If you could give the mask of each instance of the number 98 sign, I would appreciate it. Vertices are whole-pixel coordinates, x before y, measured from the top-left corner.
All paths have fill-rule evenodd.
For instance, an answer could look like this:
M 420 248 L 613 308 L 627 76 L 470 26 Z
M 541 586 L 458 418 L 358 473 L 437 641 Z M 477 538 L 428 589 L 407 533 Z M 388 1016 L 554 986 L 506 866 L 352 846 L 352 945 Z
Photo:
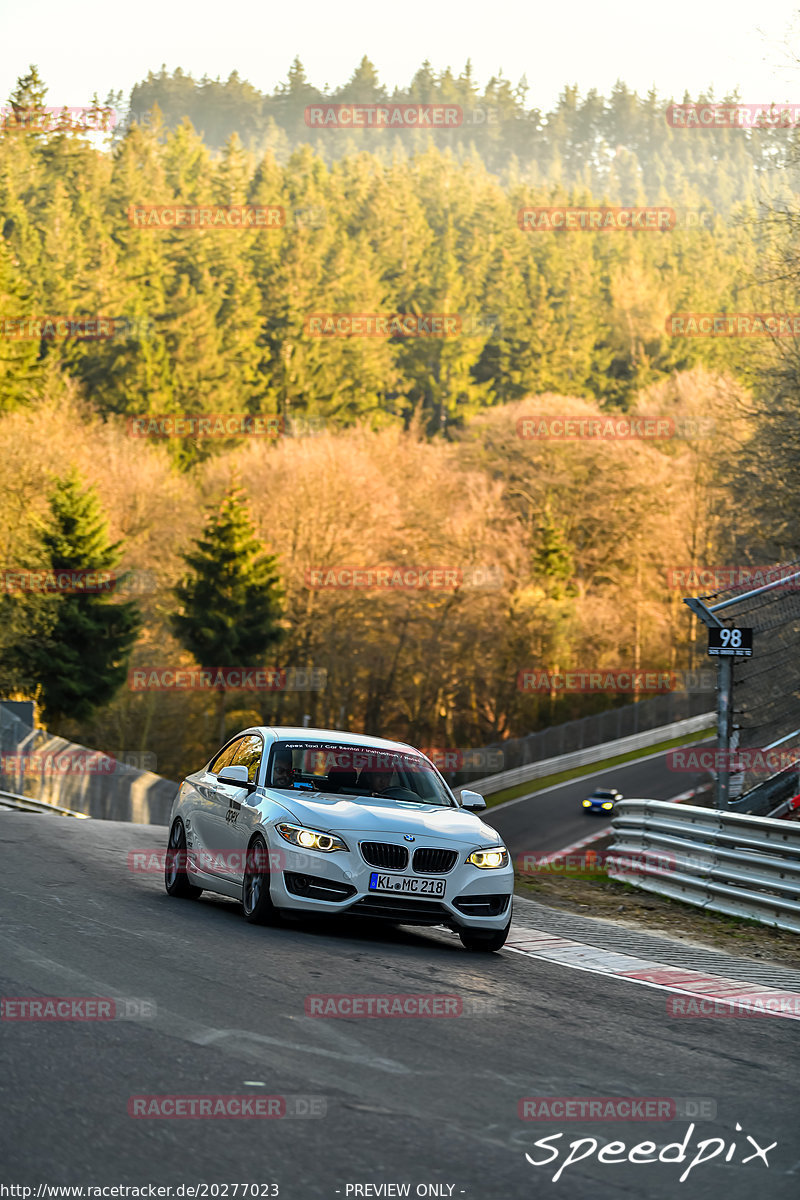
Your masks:
M 709 656 L 728 657 L 751 657 L 753 652 L 753 628 L 731 627 L 709 627 L 708 652 Z

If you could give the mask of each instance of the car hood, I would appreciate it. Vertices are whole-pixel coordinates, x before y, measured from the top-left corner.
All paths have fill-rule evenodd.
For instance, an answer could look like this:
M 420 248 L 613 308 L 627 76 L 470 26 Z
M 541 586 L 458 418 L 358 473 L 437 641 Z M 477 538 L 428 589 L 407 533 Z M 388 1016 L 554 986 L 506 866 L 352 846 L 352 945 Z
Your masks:
M 407 807 L 396 801 L 353 801 L 345 797 L 314 794 L 313 798 L 283 791 L 270 794 L 283 808 L 294 814 L 297 821 L 325 831 L 345 833 L 349 831 L 374 835 L 405 834 L 435 838 L 453 838 L 478 845 L 503 844 L 499 834 L 474 814 L 462 809 L 411 805 Z

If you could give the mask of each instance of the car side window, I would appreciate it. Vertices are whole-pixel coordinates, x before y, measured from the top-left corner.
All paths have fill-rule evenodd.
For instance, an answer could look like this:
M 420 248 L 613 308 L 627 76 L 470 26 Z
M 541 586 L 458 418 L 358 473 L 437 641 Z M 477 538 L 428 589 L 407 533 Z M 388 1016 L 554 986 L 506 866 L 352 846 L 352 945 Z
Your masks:
M 249 734 L 235 742 L 235 751 L 230 760 L 222 765 L 243 765 L 248 768 L 248 781 L 255 784 L 259 767 L 264 751 L 264 745 L 262 737 L 257 734 Z
M 210 765 L 208 769 L 213 775 L 218 775 L 221 769 L 225 766 L 231 765 L 234 761 L 238 761 L 235 756 L 241 744 L 245 739 L 241 738 L 237 738 L 225 748 Z

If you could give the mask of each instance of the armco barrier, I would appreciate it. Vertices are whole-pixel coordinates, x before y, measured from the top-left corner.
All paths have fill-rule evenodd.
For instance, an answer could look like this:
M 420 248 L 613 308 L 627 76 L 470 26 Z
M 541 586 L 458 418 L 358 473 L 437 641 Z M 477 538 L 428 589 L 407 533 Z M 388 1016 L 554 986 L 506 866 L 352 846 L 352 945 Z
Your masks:
M 614 840 L 608 853 L 619 852 L 625 859 L 619 871 L 609 862 L 607 871 L 612 878 L 716 912 L 754 920 L 794 932 L 800 932 L 800 825 L 778 819 L 694 807 L 646 799 L 627 799 L 617 803 L 612 823 Z M 669 855 L 668 868 L 658 873 L 647 873 L 635 856 L 644 851 Z
M 701 731 L 714 725 L 716 715 L 712 712 L 699 715 L 612 741 L 592 746 L 556 757 L 527 764 L 492 776 L 462 784 L 457 790 L 469 789 L 487 795 L 555 773 L 601 761 L 612 757 L 652 746 L 668 740 Z M 676 786 L 680 782 L 676 775 Z

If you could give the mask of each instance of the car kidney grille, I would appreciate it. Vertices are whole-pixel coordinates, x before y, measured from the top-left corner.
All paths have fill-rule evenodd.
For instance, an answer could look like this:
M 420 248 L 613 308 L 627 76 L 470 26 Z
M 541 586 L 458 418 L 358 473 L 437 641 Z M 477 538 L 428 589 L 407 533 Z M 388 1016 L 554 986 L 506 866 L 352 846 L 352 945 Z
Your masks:
M 361 853 L 366 862 L 373 866 L 394 870 L 404 870 L 408 863 L 408 852 L 406 848 L 398 845 L 376 842 L 361 842 Z
M 430 848 L 419 848 L 414 853 L 412 863 L 414 871 L 418 873 L 446 873 L 453 869 L 458 859 L 458 852 L 450 849 Z

